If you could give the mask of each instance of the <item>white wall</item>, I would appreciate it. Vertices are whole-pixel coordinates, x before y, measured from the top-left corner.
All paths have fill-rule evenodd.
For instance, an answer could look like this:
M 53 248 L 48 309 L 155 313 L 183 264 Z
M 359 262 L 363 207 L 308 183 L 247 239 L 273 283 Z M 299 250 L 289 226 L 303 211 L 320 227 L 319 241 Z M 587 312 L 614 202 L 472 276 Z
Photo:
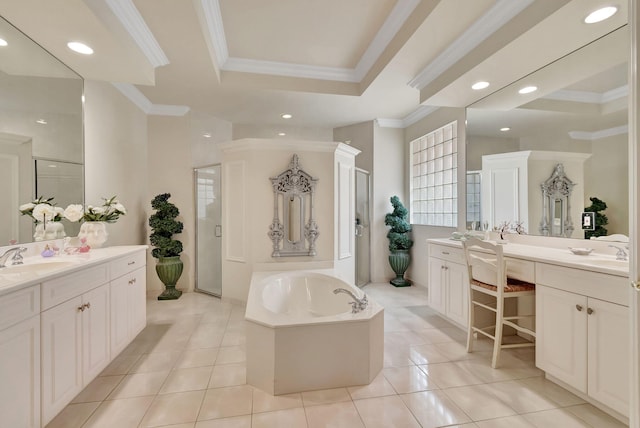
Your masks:
M 331 141 L 333 141 L 333 131 L 331 128 L 313 127 L 297 127 L 289 126 L 285 123 L 281 125 L 262 125 L 240 124 L 233 124 L 233 139 L 237 140 L 249 138 L 259 138 L 285 140 Z M 285 132 L 286 136 L 279 136 L 280 132 Z
M 585 206 L 591 205 L 590 197 L 597 197 L 605 202 L 608 208 L 604 212 L 608 219 L 609 224 L 605 226 L 610 234 L 620 233 L 629 236 L 629 194 L 628 135 L 624 134 L 591 142 L 592 150 L 592 156 L 585 164 Z
M 335 221 L 334 214 L 334 152 L 338 143 L 303 141 L 284 142 L 277 140 L 247 139 L 230 142 L 224 149 L 223 176 L 223 229 L 227 231 L 223 236 L 223 297 L 239 301 L 246 301 L 252 272 L 263 270 L 289 270 L 287 263 L 321 264 L 325 267 L 332 267 L 336 258 L 334 240 Z M 272 257 L 272 243 L 267 234 L 273 219 L 273 191 L 269 177 L 274 177 L 287 169 L 294 153 L 299 155 L 299 167 L 313 177 L 318 179 L 315 195 L 315 215 L 320 234 L 316 242 L 317 256 Z
M 371 236 L 371 282 L 387 282 L 396 277 L 388 261 L 389 252 L 387 234 L 389 229 L 384 223 L 385 215 L 393 210 L 390 200 L 391 196 L 398 196 L 408 208 L 408 197 L 405 171 L 408 160 L 405 154 L 402 129 L 390 128 L 382 128 L 375 124 L 374 133 L 373 169 L 371 173 L 372 187 Z
M 128 210 L 127 215 L 121 217 L 116 223 L 108 225 L 109 237 L 106 245 L 144 244 L 146 240 L 146 232 L 145 228 L 147 207 L 146 203 L 148 179 L 147 140 L 147 116 L 111 85 L 103 82 L 85 81 L 85 200 L 87 204 L 100 205 L 103 197 L 108 198 L 116 195 Z
M 146 210 L 147 217 L 153 213 L 150 202 L 157 194 L 170 193 L 172 197 L 168 200 L 179 208 L 180 214 L 177 220 L 182 221 L 184 225 L 183 233 L 173 236 L 182 242 L 184 249 L 181 256 L 184 266 L 183 273 L 177 284 L 177 288 L 190 291 L 194 289 L 195 255 L 195 206 L 193 184 L 193 175 L 190 138 L 190 120 L 188 115 L 183 117 L 149 116 L 149 129 L 148 156 L 149 162 Z M 164 287 L 155 273 L 155 260 L 149 255 L 147 273 L 147 289 L 162 290 Z M 147 224 L 147 235 L 151 232 Z

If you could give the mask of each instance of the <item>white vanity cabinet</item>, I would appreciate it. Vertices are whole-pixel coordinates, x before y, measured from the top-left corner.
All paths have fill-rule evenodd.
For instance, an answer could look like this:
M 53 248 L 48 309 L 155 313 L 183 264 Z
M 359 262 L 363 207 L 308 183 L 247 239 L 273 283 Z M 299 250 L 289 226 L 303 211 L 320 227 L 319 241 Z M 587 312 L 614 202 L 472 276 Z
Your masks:
M 628 417 L 629 397 L 628 369 L 629 363 L 628 333 L 629 329 L 629 312 L 627 304 L 627 278 L 618 276 L 541 263 L 536 263 L 536 328 L 537 332 L 536 351 L 536 365 L 547 374 L 623 415 Z
M 111 352 L 114 357 L 121 352 L 146 325 L 146 283 L 145 252 L 139 252 L 112 262 L 111 267 L 110 297 L 111 301 Z
M 468 306 L 467 271 L 464 259 L 464 253 L 462 249 L 435 244 L 429 244 L 429 268 L 428 301 L 431 307 L 453 321 L 463 326 L 467 326 L 468 314 Z
M 108 276 L 108 262 L 82 271 L 48 281 L 43 282 L 43 311 L 41 315 L 42 335 L 42 418 L 45 425 L 60 411 L 110 362 L 109 335 L 109 324 L 110 314 Z M 59 303 L 57 302 L 70 296 L 76 296 Z
M 23 427 L 27 428 L 40 427 L 40 285 L 35 285 L 0 297 L 0 377 L 1 381 L 0 396 L 0 425 L 10 427 Z

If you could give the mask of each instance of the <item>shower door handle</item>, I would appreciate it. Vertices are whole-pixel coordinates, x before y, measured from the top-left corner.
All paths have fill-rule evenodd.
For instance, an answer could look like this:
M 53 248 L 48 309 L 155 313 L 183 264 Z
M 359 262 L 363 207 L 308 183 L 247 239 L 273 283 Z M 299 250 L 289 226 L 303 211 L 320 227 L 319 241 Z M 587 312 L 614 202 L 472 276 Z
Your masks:
M 217 237 L 221 237 L 222 235 L 222 226 L 220 225 L 216 225 L 215 228 L 214 236 Z

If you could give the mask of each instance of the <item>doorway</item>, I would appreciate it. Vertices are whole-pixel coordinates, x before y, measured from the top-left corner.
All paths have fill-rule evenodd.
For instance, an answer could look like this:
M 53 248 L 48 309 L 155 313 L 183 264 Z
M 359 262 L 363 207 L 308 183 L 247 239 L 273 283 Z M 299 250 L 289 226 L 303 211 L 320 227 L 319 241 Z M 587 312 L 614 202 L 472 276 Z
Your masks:
M 220 164 L 194 169 L 195 177 L 196 209 L 196 261 L 195 266 L 196 270 L 195 287 L 196 291 L 207 293 L 218 297 L 222 296 L 222 243 L 221 168 Z
M 358 287 L 362 287 L 370 282 L 370 173 L 364 170 L 356 168 L 355 173 L 355 198 L 356 202 L 355 217 L 355 234 L 356 238 L 355 251 L 356 268 L 355 269 L 355 283 Z

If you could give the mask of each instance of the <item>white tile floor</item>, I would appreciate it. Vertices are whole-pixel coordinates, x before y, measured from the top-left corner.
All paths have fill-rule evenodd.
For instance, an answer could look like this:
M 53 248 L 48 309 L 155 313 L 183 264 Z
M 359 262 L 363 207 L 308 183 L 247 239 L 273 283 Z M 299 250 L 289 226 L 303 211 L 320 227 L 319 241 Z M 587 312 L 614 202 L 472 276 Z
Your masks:
M 476 427 L 480 428 L 561 427 L 623 427 L 620 423 L 572 394 L 545 380 L 533 363 L 534 350 L 530 348 L 504 351 L 502 359 L 503 367 L 497 370 L 490 368 L 490 349 L 488 343 L 477 345 L 478 352 L 467 354 L 464 346 L 465 333 L 434 314 L 426 305 L 425 290 L 415 287 L 397 289 L 388 284 L 370 284 L 363 289 L 372 298 L 385 307 L 385 368 L 371 385 L 300 393 L 274 397 L 246 384 L 244 333 L 244 309 L 203 294 L 186 293 L 177 301 L 158 302 L 153 296 L 148 299 L 148 325 L 129 347 L 56 418 L 46 427 L 50 428 L 101 427 L 117 428 L 138 427 L 207 428 L 326 427 Z

